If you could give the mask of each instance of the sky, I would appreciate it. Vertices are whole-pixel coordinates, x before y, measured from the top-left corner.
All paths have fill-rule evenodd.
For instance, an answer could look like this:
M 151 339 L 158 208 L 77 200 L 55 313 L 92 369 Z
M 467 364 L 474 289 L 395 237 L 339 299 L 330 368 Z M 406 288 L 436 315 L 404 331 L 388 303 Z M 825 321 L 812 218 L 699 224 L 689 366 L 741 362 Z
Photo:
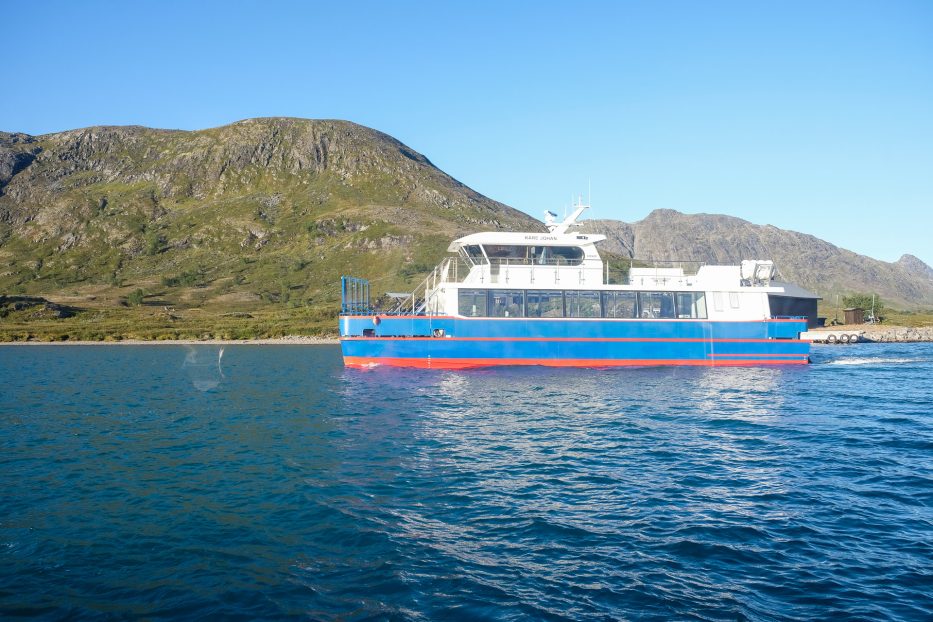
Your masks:
M 261 115 L 346 119 L 386 132 L 427 156 L 438 167 L 479 192 L 541 219 L 546 208 L 562 214 L 576 195 L 592 196 L 588 217 L 638 221 L 660 207 L 688 213 L 716 213 L 808 233 L 858 253 L 893 262 L 908 252 L 933 265 L 933 1 L 646 2 L 409 2 L 402 0 L 379 2 L 70 2 L 0 0 L 5 58 L 0 79 L 0 130 L 39 134 L 100 124 L 136 124 L 160 128 L 201 129 Z

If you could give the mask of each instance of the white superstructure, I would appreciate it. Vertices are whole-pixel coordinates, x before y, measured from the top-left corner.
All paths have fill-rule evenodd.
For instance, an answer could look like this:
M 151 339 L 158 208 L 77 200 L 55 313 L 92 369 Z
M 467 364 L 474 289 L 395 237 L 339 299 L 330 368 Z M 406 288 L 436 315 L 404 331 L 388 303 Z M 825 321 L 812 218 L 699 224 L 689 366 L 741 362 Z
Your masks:
M 771 260 L 745 260 L 739 265 L 703 265 L 697 262 L 658 262 L 650 267 L 633 260 L 626 265 L 610 267 L 601 257 L 596 246 L 607 236 L 570 231 L 587 206 L 578 205 L 573 213 L 561 223 L 555 223 L 551 214 L 547 221 L 549 232 L 483 232 L 459 238 L 450 244 L 448 251 L 454 254 L 437 267 L 424 283 L 421 292 L 412 294 L 409 309 L 431 315 L 470 316 L 476 305 L 464 304 L 464 291 L 503 292 L 524 291 L 523 300 L 528 300 L 528 294 L 542 296 L 558 291 L 575 299 L 589 297 L 594 301 L 585 308 L 578 304 L 571 310 L 564 306 L 565 317 L 595 317 L 732 320 L 761 320 L 788 315 L 815 315 L 818 296 L 797 286 L 776 280 L 776 270 Z M 622 305 L 627 291 L 637 303 L 637 316 L 615 315 L 617 307 L 607 308 L 609 304 Z

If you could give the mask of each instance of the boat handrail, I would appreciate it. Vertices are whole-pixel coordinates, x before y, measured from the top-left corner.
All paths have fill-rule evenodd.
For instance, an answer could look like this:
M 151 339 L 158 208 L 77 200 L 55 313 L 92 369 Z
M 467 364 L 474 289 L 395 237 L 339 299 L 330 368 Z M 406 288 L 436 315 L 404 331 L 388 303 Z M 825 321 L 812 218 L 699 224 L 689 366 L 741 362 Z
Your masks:
M 530 265 L 531 266 L 578 266 L 584 264 L 584 259 L 567 259 L 562 257 L 541 259 L 506 257 L 490 257 L 489 259 L 481 258 L 478 263 L 495 264 L 499 265 L 514 266 Z
M 458 255 L 452 255 L 447 257 L 430 272 L 408 293 L 391 295 L 395 302 L 389 310 L 377 309 L 372 310 L 387 315 L 405 315 L 424 316 L 444 314 L 441 286 L 447 284 L 458 284 L 466 282 L 473 269 L 477 267 L 491 270 L 493 265 L 499 268 L 521 268 L 580 269 L 580 264 L 558 263 L 563 260 L 553 260 L 546 264 L 508 258 L 494 258 L 495 262 L 490 262 L 483 258 L 477 261 Z M 705 263 L 688 260 L 645 260 L 629 259 L 620 266 L 618 262 L 602 261 L 602 285 L 632 285 L 637 283 L 630 277 L 632 268 L 648 269 L 655 268 L 660 269 L 674 267 L 674 265 L 693 265 L 697 268 L 690 272 L 684 271 L 684 277 L 659 274 L 650 277 L 662 284 L 673 278 L 690 280 Z M 642 281 L 647 275 L 642 275 L 637 278 Z M 479 283 L 485 282 L 482 274 Z
M 432 270 L 412 291 L 408 296 L 399 299 L 396 305 L 384 314 L 389 315 L 436 315 L 441 313 L 436 304 L 433 304 L 439 295 L 439 284 L 452 282 L 447 279 L 453 257 L 448 257 Z
M 458 284 L 466 281 L 474 267 L 480 267 L 486 270 L 490 269 L 529 268 L 574 269 L 586 268 L 582 260 L 569 260 L 562 258 L 557 258 L 540 261 L 527 258 L 467 258 L 461 255 L 451 255 L 438 265 L 431 274 L 439 274 L 441 279 L 438 283 Z M 632 285 L 630 275 L 632 268 L 661 270 L 667 268 L 683 268 L 683 277 L 694 277 L 706 263 L 694 260 L 642 259 L 607 260 L 601 257 L 602 285 Z M 671 277 L 659 272 L 655 278 Z

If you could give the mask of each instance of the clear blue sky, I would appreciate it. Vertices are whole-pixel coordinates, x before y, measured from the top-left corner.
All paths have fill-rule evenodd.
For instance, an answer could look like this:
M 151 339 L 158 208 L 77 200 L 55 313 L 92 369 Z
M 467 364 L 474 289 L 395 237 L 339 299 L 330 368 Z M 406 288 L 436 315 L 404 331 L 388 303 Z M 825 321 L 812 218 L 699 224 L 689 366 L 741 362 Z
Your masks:
M 217 2 L 5 2 L 2 9 L 4 61 L 0 91 L 0 129 L 37 134 L 97 124 L 129 124 L 188 129 L 216 126 L 256 115 L 348 119 L 387 132 L 429 157 L 440 168 L 482 193 L 540 218 L 544 209 L 561 210 L 592 181 L 592 216 L 637 221 L 656 208 L 726 214 L 813 234 L 854 251 L 891 261 L 908 251 L 933 265 L 933 2 L 500 2 Z

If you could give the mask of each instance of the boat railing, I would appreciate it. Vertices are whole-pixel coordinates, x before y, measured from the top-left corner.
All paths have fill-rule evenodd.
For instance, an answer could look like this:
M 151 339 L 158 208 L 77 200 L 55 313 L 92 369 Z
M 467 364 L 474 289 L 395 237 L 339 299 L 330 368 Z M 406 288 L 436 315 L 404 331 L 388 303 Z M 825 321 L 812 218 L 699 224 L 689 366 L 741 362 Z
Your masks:
M 448 280 L 452 271 L 457 271 L 452 257 L 448 257 L 436 267 L 413 289 L 411 293 L 399 298 L 394 306 L 384 314 L 389 315 L 437 315 L 444 309 L 439 298 L 440 294 L 439 285 L 443 283 L 455 282 Z
M 610 262 L 606 261 L 607 271 L 607 284 L 615 284 L 634 285 L 641 284 L 648 280 L 652 283 L 661 285 L 691 283 L 693 279 L 707 262 L 691 260 L 657 259 L 629 259 L 624 269 L 624 281 L 610 280 L 613 272 L 610 268 Z M 638 269 L 638 280 L 633 278 L 632 271 Z M 676 269 L 680 272 L 669 272 Z
M 458 255 L 446 258 L 429 276 L 436 274 L 440 277 L 439 283 L 465 283 L 472 273 L 479 282 L 493 281 L 493 276 L 512 269 L 579 269 L 587 266 L 580 260 L 569 260 L 562 258 L 553 258 L 545 260 L 534 260 L 526 258 L 467 258 Z M 646 260 L 636 259 L 614 260 L 610 258 L 602 260 L 602 284 L 630 285 L 631 268 L 651 269 L 655 271 L 651 278 L 662 280 L 671 276 L 663 273 L 663 269 L 682 268 L 684 277 L 693 277 L 706 262 L 689 260 Z M 478 268 L 477 273 L 472 271 Z
M 435 272 L 439 274 L 442 283 L 461 283 L 465 281 L 470 274 L 473 267 L 479 264 L 460 256 L 449 256 L 435 268 Z
M 695 275 L 701 267 L 706 266 L 708 262 L 697 260 L 654 259 L 630 259 L 626 258 L 624 261 L 629 263 L 631 267 L 651 269 L 661 269 L 678 268 L 682 269 L 685 275 Z
M 495 258 L 488 260 L 476 261 L 459 256 L 449 256 L 437 265 L 411 292 L 395 293 L 388 295 L 392 301 L 387 309 L 375 309 L 375 311 L 387 315 L 437 315 L 446 312 L 441 290 L 441 285 L 464 283 L 477 267 L 481 268 L 479 282 L 493 281 L 492 277 L 496 270 L 506 271 L 511 268 L 550 269 L 564 267 L 577 269 L 581 267 L 580 262 L 572 263 L 558 258 L 545 263 L 513 258 Z M 642 274 L 640 278 L 651 278 L 659 283 L 687 279 L 696 274 L 704 262 L 675 260 L 631 260 L 609 261 L 603 260 L 603 284 L 632 285 L 631 272 L 633 268 L 654 270 L 654 274 Z M 352 301 L 348 310 L 369 308 L 367 289 L 365 305 Z M 663 269 L 682 268 L 683 276 L 664 274 Z
M 360 278 L 348 276 L 341 276 L 341 314 L 347 315 L 366 314 L 370 313 L 372 309 L 370 293 L 370 284 L 368 280 Z
M 538 259 L 515 257 L 491 257 L 487 259 L 484 258 L 478 262 L 493 265 L 524 266 L 540 266 L 544 267 L 553 266 L 579 266 L 584 263 L 584 259 L 569 259 L 561 257 Z

